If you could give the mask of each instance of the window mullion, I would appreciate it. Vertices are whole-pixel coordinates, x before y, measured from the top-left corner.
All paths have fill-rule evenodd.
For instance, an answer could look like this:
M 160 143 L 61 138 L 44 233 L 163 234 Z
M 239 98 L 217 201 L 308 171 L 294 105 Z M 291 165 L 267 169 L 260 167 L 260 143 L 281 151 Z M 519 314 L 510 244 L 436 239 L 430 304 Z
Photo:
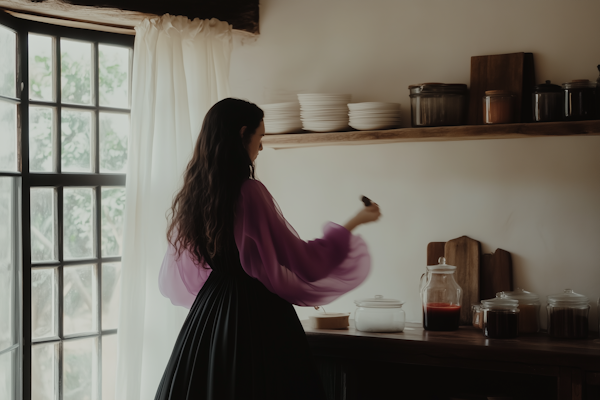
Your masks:
M 19 121 L 18 126 L 20 150 L 19 164 L 22 175 L 21 182 L 21 282 L 22 305 L 21 314 L 21 345 L 22 349 L 21 392 L 23 400 L 31 400 L 31 364 L 32 346 L 31 307 L 31 240 L 30 190 L 31 186 L 29 168 L 29 95 L 28 34 L 26 29 L 18 29 L 18 54 L 17 58 L 18 68 L 17 91 L 21 100 L 19 108 Z

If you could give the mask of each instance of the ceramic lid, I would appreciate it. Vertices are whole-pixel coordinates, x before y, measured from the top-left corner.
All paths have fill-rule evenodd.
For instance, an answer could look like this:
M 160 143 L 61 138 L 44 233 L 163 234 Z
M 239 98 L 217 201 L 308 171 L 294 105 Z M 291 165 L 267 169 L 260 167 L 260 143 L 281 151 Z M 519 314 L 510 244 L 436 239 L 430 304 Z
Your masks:
M 589 299 L 585 295 L 579 294 L 575 292 L 571 289 L 566 289 L 561 293 L 548 296 L 548 304 L 551 305 L 566 306 L 570 306 L 589 305 Z
M 497 297 L 501 298 L 505 298 L 518 300 L 519 304 L 523 305 L 534 304 L 540 304 L 539 296 L 533 293 L 524 290 L 520 288 L 517 288 L 513 291 L 503 291 L 496 294 Z
M 381 295 L 377 295 L 373 298 L 363 299 L 354 301 L 356 305 L 360 307 L 377 308 L 396 308 L 400 307 L 405 303 L 400 300 L 395 299 L 385 298 Z
M 544 93 L 561 92 L 561 86 L 554 84 L 552 84 L 550 80 L 546 80 L 544 84 L 540 84 L 535 86 L 534 88 L 534 92 L 539 93 Z
M 510 91 L 506 90 L 487 90 L 489 91 L 485 91 L 485 95 L 490 96 L 512 96 L 512 94 Z
M 518 300 L 506 298 L 497 297 L 490 299 L 481 301 L 482 307 L 488 309 L 501 309 L 505 310 L 518 308 L 519 302 Z
M 440 257 L 438 260 L 438 264 L 436 265 L 427 266 L 427 270 L 430 272 L 435 273 L 453 273 L 456 269 L 458 267 L 446 264 L 446 260 L 445 257 Z

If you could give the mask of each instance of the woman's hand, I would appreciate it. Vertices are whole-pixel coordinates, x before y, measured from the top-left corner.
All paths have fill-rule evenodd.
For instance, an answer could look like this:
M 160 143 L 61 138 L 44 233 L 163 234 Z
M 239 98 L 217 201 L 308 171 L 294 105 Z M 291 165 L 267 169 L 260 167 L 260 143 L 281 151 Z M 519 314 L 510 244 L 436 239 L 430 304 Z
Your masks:
M 360 211 L 349 221 L 343 226 L 350 231 L 351 231 L 359 225 L 371 222 L 376 221 L 380 218 L 381 214 L 379 207 L 375 202 L 372 205 L 365 207 Z

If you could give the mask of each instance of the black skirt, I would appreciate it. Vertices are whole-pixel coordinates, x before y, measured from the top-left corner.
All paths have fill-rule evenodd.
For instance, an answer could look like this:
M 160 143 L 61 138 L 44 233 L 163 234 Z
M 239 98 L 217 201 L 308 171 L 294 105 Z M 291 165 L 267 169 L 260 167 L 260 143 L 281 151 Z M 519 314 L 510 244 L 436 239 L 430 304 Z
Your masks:
M 296 399 L 301 400 L 318 400 L 325 399 L 324 389 L 315 368 L 303 328 L 292 305 L 270 291 L 259 281 L 246 275 L 233 251 L 225 265 L 217 262 L 213 267 L 213 271 L 196 297 L 179 335 L 159 386 L 155 400 L 231 400 L 235 399 L 270 400 Z

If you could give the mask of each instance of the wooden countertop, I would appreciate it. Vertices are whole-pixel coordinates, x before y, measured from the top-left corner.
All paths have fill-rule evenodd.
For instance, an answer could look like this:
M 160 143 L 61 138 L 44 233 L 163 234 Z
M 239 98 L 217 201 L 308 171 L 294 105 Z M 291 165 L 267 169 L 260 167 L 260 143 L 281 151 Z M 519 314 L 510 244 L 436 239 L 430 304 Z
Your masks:
M 556 376 L 560 367 L 574 367 L 593 372 L 592 380 L 600 379 L 600 340 L 595 332 L 591 332 L 589 338 L 584 340 L 564 340 L 552 339 L 546 334 L 523 335 L 515 339 L 488 339 L 480 330 L 473 327 L 460 327 L 458 331 L 450 332 L 436 332 L 424 330 L 421 324 L 407 323 L 404 332 L 396 333 L 374 333 L 357 331 L 354 327 L 353 320 L 349 320 L 351 325 L 347 330 L 333 330 L 313 329 L 307 321 L 302 321 L 309 343 L 315 355 L 373 361 L 439 366 L 488 369 Z

